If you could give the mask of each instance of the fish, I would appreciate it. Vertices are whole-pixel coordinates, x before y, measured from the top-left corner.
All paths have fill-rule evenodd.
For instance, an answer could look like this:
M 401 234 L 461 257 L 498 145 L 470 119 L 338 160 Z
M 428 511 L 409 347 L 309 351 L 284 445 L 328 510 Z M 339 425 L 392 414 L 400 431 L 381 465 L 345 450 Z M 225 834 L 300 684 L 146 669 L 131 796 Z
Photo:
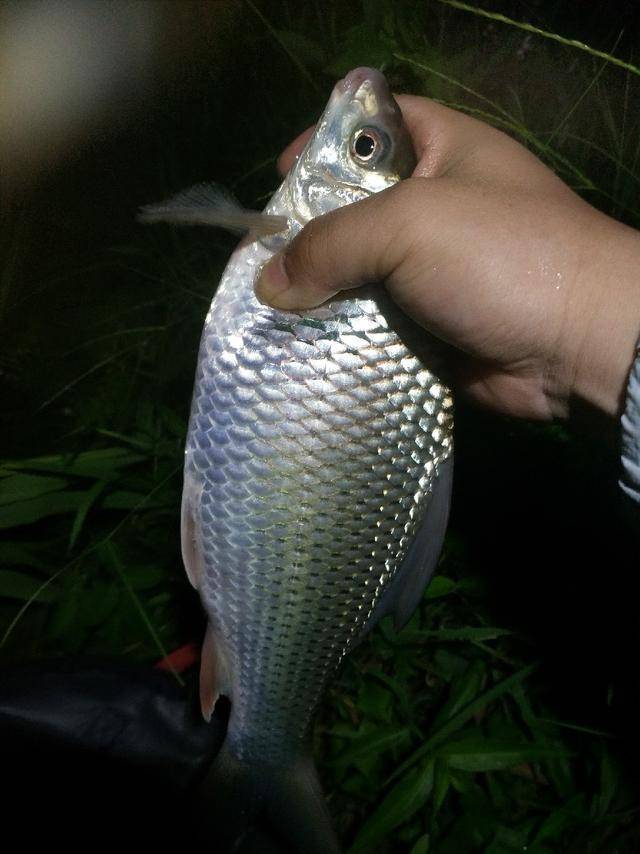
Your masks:
M 214 224 L 249 231 L 229 260 L 207 313 L 200 346 L 185 452 L 181 526 L 183 559 L 189 579 L 198 592 L 209 621 L 201 658 L 200 693 L 203 716 L 209 721 L 219 697 L 229 698 L 230 712 L 225 741 L 211 772 L 218 850 L 236 850 L 248 826 L 262 814 L 294 850 L 322 854 L 340 851 L 310 751 L 309 734 L 323 691 L 347 654 L 387 614 L 402 628 L 418 604 L 440 556 L 448 517 L 453 468 L 453 399 L 437 344 L 396 306 L 380 283 L 341 293 L 319 308 L 298 312 L 277 310 L 258 301 L 253 289 L 261 267 L 314 218 L 387 189 L 412 174 L 416 160 L 411 140 L 383 73 L 358 67 L 337 83 L 309 141 L 263 212 L 247 212 L 215 186 L 201 185 L 141 212 L 145 221 Z

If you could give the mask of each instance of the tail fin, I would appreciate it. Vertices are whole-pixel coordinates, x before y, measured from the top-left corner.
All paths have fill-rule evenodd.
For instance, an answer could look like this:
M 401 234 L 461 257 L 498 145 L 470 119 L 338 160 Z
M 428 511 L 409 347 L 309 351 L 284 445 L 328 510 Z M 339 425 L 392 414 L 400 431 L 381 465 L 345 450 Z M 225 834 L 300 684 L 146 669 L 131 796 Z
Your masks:
M 263 762 L 247 762 L 234 757 L 226 740 L 204 782 L 201 827 L 210 844 L 215 843 L 215 850 L 221 854 L 239 852 L 257 828 L 266 828 L 271 836 L 288 845 L 288 850 L 301 854 L 339 854 L 340 848 L 334 832 L 313 761 L 310 756 L 300 756 L 286 766 L 278 766 Z

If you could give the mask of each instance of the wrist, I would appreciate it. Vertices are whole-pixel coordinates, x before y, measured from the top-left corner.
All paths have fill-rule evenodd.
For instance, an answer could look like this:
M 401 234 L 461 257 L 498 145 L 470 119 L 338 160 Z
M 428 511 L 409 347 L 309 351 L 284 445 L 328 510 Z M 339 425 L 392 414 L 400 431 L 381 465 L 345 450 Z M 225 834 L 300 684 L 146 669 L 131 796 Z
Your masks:
M 564 339 L 564 395 L 556 395 L 555 412 L 566 417 L 576 408 L 591 408 L 611 418 L 619 418 L 623 408 L 629 372 L 633 362 L 640 332 L 640 233 L 599 213 L 585 235 L 585 249 L 582 255 L 580 270 L 566 304 L 567 323 L 571 323 L 571 330 Z

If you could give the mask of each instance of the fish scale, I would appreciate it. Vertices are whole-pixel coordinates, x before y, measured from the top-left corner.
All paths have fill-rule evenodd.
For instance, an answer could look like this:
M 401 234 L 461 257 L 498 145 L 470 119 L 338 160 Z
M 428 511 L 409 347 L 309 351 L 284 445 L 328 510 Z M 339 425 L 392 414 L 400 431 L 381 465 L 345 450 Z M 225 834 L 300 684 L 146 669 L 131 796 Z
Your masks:
M 253 293 L 253 273 L 272 253 L 258 242 L 239 248 L 228 266 L 210 310 L 203 335 L 186 451 L 185 479 L 189 489 L 200 496 L 197 513 L 204 568 L 199 590 L 232 678 L 233 723 L 228 737 L 237 757 L 278 762 L 299 751 L 324 686 L 349 649 L 363 633 L 381 596 L 400 566 L 423 512 L 439 463 L 450 454 L 451 435 L 438 424 L 451 418 L 452 399 L 389 324 L 398 313 L 380 296 L 337 301 L 302 315 L 280 312 L 260 304 Z

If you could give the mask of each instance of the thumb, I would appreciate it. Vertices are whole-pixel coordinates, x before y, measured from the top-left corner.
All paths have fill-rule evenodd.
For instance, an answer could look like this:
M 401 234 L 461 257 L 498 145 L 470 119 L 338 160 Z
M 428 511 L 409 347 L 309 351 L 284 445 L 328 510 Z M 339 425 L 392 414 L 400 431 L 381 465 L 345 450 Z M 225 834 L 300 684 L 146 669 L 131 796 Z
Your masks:
M 373 282 L 381 282 L 390 277 L 403 258 L 407 242 L 408 215 L 413 206 L 407 196 L 413 195 L 411 185 L 428 179 L 417 178 L 407 180 L 367 198 L 316 218 L 307 224 L 286 249 L 272 257 L 263 267 L 256 284 L 256 295 L 261 301 L 283 310 L 299 310 L 319 306 L 340 291 Z

